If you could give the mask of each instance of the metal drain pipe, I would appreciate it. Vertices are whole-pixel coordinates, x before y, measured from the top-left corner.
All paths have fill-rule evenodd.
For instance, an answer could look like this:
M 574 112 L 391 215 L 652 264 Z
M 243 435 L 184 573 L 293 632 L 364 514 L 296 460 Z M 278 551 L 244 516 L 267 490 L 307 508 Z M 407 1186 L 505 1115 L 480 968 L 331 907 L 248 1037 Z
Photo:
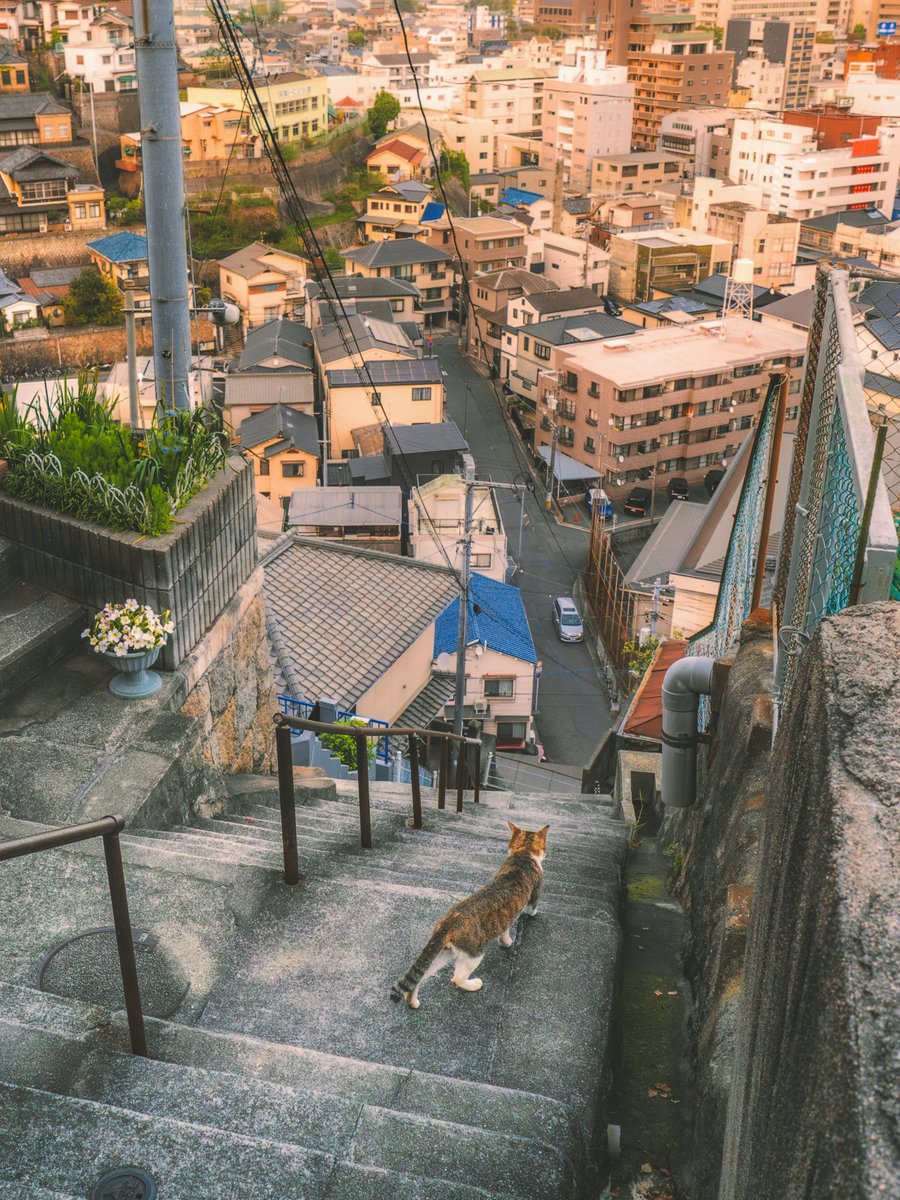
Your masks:
M 698 737 L 698 714 L 700 695 L 711 695 L 714 657 L 684 657 L 671 665 L 666 672 L 662 687 L 662 745 L 661 786 L 663 803 L 670 808 L 686 808 L 694 804 L 696 799 L 696 768 Z

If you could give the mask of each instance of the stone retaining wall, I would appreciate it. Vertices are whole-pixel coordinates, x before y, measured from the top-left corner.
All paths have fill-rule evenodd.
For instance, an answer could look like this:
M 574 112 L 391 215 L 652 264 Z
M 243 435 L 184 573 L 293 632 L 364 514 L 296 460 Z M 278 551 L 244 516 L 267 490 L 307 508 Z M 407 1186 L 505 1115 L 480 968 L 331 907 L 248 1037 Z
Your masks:
M 174 531 L 155 539 L 131 533 L 116 534 L 101 527 L 0 494 L 0 533 L 18 545 L 21 576 L 98 610 L 109 601 L 119 602 L 131 596 L 159 611 L 171 609 L 176 628 L 158 661 L 168 671 L 182 663 L 225 609 L 253 571 L 256 558 L 255 498 L 252 468 L 239 457 L 231 457 L 217 477 L 177 514 Z

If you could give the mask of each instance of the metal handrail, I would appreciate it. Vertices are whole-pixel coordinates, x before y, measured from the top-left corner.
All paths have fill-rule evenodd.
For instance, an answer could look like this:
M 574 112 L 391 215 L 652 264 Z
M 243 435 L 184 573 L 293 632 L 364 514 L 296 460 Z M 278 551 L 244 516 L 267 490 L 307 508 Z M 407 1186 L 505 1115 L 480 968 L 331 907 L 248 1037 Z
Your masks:
M 118 834 L 126 827 L 123 816 L 107 816 L 98 820 L 36 834 L 0 843 L 0 862 L 58 848 L 97 837 L 103 837 L 104 850 L 132 1053 L 138 1056 L 149 1057 L 146 1040 L 120 845 Z
M 303 881 L 298 862 L 291 730 L 352 737 L 356 742 L 361 844 L 364 849 L 372 849 L 369 777 L 367 738 L 407 737 L 409 745 L 413 817 L 410 824 L 413 829 L 423 829 L 418 742 L 424 738 L 428 746 L 433 738 L 441 742 L 438 807 L 444 810 L 450 773 L 450 747 L 453 742 L 459 743 L 456 776 L 456 812 L 462 813 L 465 784 L 471 780 L 476 804 L 480 799 L 481 740 L 450 732 L 410 727 L 371 727 L 324 723 L 279 712 L 274 715 L 284 863 L 284 882 L 291 887 Z M 464 747 L 475 746 L 475 769 L 470 771 Z

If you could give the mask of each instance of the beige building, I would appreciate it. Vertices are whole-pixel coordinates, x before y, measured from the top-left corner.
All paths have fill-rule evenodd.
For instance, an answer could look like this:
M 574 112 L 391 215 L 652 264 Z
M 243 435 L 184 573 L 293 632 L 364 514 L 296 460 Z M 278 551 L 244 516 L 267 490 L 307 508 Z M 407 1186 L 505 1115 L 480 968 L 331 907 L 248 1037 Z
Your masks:
M 592 165 L 589 187 L 590 192 L 594 197 L 617 196 L 628 193 L 650 193 L 657 187 L 679 180 L 683 171 L 678 159 L 658 151 L 636 151 L 627 153 L 604 155 L 595 159 Z
M 305 301 L 305 283 L 308 264 L 300 256 L 255 242 L 219 262 L 219 283 L 221 298 L 239 306 L 246 329 L 251 329 L 282 316 L 303 316 Z
M 496 135 L 507 133 L 539 137 L 543 126 L 545 83 L 550 73 L 548 69 L 511 65 L 504 68 L 478 68 L 463 89 L 464 116 L 492 122 Z
M 455 220 L 457 240 L 463 265 L 470 280 L 479 274 L 508 268 L 524 268 L 526 260 L 524 237 L 525 233 L 524 227 L 515 222 L 491 216 Z
M 278 403 L 243 420 L 238 431 L 238 444 L 242 452 L 252 461 L 256 494 L 279 505 L 286 514 L 292 493 L 296 488 L 316 488 L 320 452 L 318 426 L 314 417 Z
M 416 180 L 407 180 L 389 184 L 366 197 L 366 211 L 358 219 L 361 242 L 375 242 L 394 238 L 415 237 L 421 235 L 420 221 L 432 197 L 431 188 Z
M 368 279 L 390 279 L 410 284 L 419 291 L 418 308 L 425 323 L 431 325 L 445 325 L 451 306 L 451 293 L 454 280 L 450 253 L 438 246 L 410 237 L 375 242 L 344 252 L 348 271 Z
M 713 274 L 728 273 L 732 259 L 732 243 L 724 238 L 694 233 L 684 229 L 662 229 L 649 232 L 642 231 L 615 233 L 610 240 L 610 293 L 626 302 L 652 299 L 656 290 L 671 291 L 686 290 Z
M 410 552 L 414 559 L 435 564 L 445 564 L 449 560 L 457 570 L 462 566 L 465 511 L 466 484 L 460 475 L 442 475 L 412 490 L 412 497 L 408 503 Z M 508 561 L 506 537 L 493 489 L 478 485 L 473 490 L 470 569 L 500 582 L 505 582 Z
M 734 258 L 750 258 L 754 265 L 754 283 L 763 287 L 778 288 L 793 284 L 799 237 L 799 222 L 770 211 L 735 201 L 710 205 L 707 229 L 710 235 L 729 239 L 734 247 Z
M 313 70 L 305 71 L 292 71 L 254 81 L 261 107 L 279 142 L 295 142 L 313 138 L 327 131 L 329 124 L 328 86 L 326 78 Z M 187 102 L 233 108 L 241 107 L 242 97 L 241 88 L 237 82 L 229 81 L 216 85 L 187 88 Z
M 257 134 L 251 130 L 249 115 L 239 107 L 181 102 L 181 131 L 185 162 L 227 161 L 231 156 L 239 159 L 258 158 L 262 153 L 262 147 Z M 115 165 L 123 177 L 121 181 L 130 195 L 140 194 L 142 167 L 141 133 L 138 131 L 120 135 L 120 155 Z
M 467 352 L 474 357 L 491 362 L 495 367 L 499 366 L 502 327 L 507 319 L 510 302 L 533 293 L 559 290 L 556 283 L 524 269 L 504 269 L 480 275 L 470 281 L 472 307 L 467 325 Z
M 432 111 L 429 115 L 429 125 L 439 133 L 447 149 L 465 154 L 472 176 L 479 172 L 490 171 L 493 165 L 496 132 L 494 120 L 489 119 L 458 115 L 454 113 Z
M 623 498 L 635 483 L 662 489 L 672 475 L 698 482 L 711 467 L 721 465 L 731 459 L 754 426 L 772 371 L 785 371 L 791 376 L 787 416 L 789 422 L 796 420 L 806 343 L 805 334 L 783 326 L 765 325 L 736 316 L 724 321 L 641 330 L 626 338 L 615 338 L 578 347 L 565 345 L 554 351 L 549 365 L 557 372 L 554 382 L 544 379 L 535 442 L 537 450 L 551 445 L 553 419 L 558 427 L 558 445 L 564 453 L 595 470 L 611 498 Z M 554 416 L 546 398 L 554 387 L 558 401 Z

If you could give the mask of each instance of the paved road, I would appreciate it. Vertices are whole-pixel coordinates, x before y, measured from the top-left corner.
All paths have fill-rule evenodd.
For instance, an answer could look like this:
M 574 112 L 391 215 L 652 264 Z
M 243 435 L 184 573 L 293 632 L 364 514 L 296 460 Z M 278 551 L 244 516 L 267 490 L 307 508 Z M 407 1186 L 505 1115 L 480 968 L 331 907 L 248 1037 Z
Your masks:
M 551 602 L 556 595 L 571 594 L 576 577 L 587 559 L 587 532 L 582 528 L 559 526 L 544 513 L 542 496 L 527 496 L 524 534 L 522 570 L 516 575 L 543 670 L 539 688 L 537 729 L 550 763 L 582 767 L 597 741 L 611 723 L 608 703 L 585 646 L 560 643 L 551 619 Z M 445 372 L 449 414 L 465 433 L 476 461 L 479 478 L 511 483 L 524 468 L 523 458 L 517 455 L 488 381 L 458 352 L 455 337 L 436 335 L 433 344 Z M 520 502 L 510 491 L 496 492 L 512 556 L 516 554 L 518 540 Z

